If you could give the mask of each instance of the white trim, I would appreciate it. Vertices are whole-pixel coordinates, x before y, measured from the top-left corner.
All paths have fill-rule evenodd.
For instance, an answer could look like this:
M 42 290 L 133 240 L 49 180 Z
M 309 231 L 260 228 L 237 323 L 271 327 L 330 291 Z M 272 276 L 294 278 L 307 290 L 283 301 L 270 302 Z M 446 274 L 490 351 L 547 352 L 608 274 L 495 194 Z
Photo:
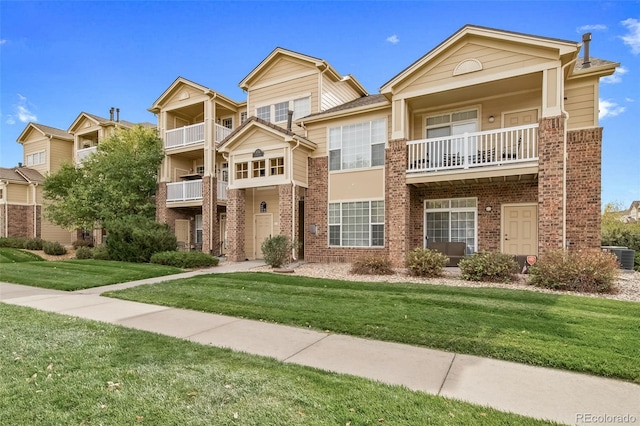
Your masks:
M 428 243 L 427 234 L 427 212 L 474 212 L 474 249 L 476 253 L 478 250 L 478 197 L 455 197 L 453 198 L 447 198 L 425 199 L 423 202 L 423 247 L 426 248 Z M 452 208 L 450 202 L 454 200 L 475 200 L 475 207 L 460 207 Z M 436 202 L 438 201 L 449 201 L 449 207 L 445 208 L 427 208 L 427 202 Z M 449 226 L 449 240 L 451 236 L 451 226 Z M 449 215 L 449 221 L 451 220 Z

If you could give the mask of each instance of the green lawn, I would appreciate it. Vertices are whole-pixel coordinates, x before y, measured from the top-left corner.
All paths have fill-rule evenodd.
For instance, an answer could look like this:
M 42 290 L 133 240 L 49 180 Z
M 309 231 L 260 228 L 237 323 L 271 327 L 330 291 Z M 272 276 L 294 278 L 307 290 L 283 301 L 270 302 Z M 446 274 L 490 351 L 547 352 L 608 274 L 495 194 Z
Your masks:
M 159 265 L 95 260 L 67 260 L 65 261 L 31 262 L 13 263 L 0 263 L 0 281 L 46 288 L 71 291 L 154 277 L 175 274 L 183 271 L 177 268 Z
M 152 333 L 15 306 L 0 304 L 0 321 L 3 325 L 0 343 L 0 425 L 129 425 L 138 424 L 161 425 L 416 425 L 527 425 L 552 424 L 486 408 L 351 376 L 333 374 L 269 359 L 201 345 Z
M 595 298 L 546 294 L 520 290 L 456 287 L 408 284 L 369 283 L 327 280 L 275 274 L 247 273 L 205 275 L 108 293 L 112 297 L 248 318 L 258 319 L 381 340 L 413 344 L 450 351 L 617 378 L 640 383 L 640 303 L 615 301 Z
M 11 248 L 0 247 L 0 263 L 14 263 L 25 262 L 44 261 L 41 257 L 33 253 L 17 249 Z

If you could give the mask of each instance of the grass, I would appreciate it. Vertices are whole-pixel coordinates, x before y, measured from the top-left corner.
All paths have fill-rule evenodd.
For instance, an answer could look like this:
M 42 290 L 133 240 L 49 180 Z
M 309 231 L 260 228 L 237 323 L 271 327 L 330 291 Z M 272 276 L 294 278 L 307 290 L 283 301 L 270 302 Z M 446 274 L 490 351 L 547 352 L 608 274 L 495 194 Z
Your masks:
M 105 294 L 118 298 L 274 322 L 381 340 L 418 345 L 449 351 L 587 373 L 640 383 L 640 303 L 624 302 L 595 298 L 546 294 L 520 290 L 457 287 L 410 284 L 370 283 L 328 280 L 264 273 L 235 273 L 206 275 L 133 288 Z
M 204 425 L 372 425 L 383 424 L 406 425 L 532 425 L 553 424 L 431 395 L 351 376 L 334 374 L 264 358 L 201 345 L 152 333 L 15 306 L 0 304 L 0 321 L 3 325 L 0 349 L 0 398 L 3 402 L 0 412 L 0 425 L 105 424 Z
M 7 263 L 0 263 L 0 281 L 59 290 L 70 291 L 107 285 L 179 273 L 183 271 L 173 267 L 158 265 L 96 260 L 68 260 L 64 261 Z
M 25 262 L 44 261 L 41 257 L 33 253 L 12 248 L 8 248 L 0 247 L 0 263 L 16 263 Z

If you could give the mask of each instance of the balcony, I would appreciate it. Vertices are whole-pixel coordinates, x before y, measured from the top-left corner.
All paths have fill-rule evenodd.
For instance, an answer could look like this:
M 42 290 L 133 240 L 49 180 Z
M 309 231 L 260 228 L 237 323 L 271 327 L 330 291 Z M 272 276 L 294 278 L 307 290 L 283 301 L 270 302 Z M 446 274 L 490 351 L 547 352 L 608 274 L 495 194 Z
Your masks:
M 428 139 L 407 142 L 407 176 L 408 180 L 415 178 L 436 174 L 443 172 L 448 174 L 477 172 L 491 170 L 512 170 L 509 174 L 515 174 L 517 168 L 530 168 L 533 164 L 537 168 L 538 152 L 538 124 L 515 127 Z M 496 175 L 502 175 L 499 171 Z
M 80 164 L 83 161 L 91 154 L 97 152 L 97 146 L 92 146 L 94 147 L 91 147 L 80 149 L 76 151 L 76 164 Z
M 178 202 L 184 202 L 199 201 L 203 199 L 203 188 L 202 179 L 190 180 L 180 182 L 168 183 L 167 186 L 167 202 L 177 203 Z M 227 191 L 228 183 L 223 181 L 217 181 L 217 200 L 227 200 Z
M 180 128 L 168 130 L 165 133 L 164 143 L 165 149 L 182 148 L 205 143 L 205 123 L 198 123 L 193 125 L 185 126 Z M 220 142 L 230 134 L 232 130 L 218 124 L 214 124 L 215 134 L 215 142 Z

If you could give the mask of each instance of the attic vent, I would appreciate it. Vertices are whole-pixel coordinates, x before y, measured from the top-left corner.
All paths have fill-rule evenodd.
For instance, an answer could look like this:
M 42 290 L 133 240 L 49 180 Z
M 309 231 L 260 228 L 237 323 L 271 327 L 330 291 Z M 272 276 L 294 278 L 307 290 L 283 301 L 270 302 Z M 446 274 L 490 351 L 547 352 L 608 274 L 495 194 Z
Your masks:
M 189 92 L 185 91 L 181 93 L 179 97 L 179 100 L 184 100 L 189 98 L 190 96 Z
M 482 64 L 479 60 L 475 59 L 467 59 L 462 61 L 454 68 L 453 75 L 454 76 L 460 75 L 473 72 L 482 70 L 483 68 Z

